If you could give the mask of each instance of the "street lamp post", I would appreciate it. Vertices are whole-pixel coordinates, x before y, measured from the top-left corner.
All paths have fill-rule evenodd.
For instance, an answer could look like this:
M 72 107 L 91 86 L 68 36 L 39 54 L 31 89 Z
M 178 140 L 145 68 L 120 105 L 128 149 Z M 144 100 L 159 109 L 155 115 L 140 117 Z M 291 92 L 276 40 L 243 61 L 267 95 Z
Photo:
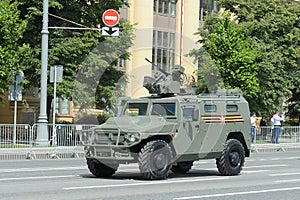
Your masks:
M 40 112 L 38 120 L 37 139 L 37 145 L 42 146 L 47 146 L 49 141 L 48 137 L 48 130 L 47 109 L 47 77 L 48 55 L 48 38 L 49 34 L 48 27 L 48 12 L 49 8 L 48 7 L 49 3 L 48 0 L 43 0 L 43 21 L 41 35 L 42 33 L 42 44 L 41 65 L 41 77 L 40 98 Z

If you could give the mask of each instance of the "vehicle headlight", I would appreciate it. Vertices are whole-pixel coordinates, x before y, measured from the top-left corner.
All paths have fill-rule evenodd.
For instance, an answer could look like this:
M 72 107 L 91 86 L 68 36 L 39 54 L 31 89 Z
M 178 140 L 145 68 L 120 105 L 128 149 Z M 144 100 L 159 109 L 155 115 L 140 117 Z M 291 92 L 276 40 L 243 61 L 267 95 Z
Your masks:
M 134 142 L 135 142 L 139 141 L 140 137 L 139 138 L 139 134 L 129 134 L 128 136 L 128 140 L 133 143 Z

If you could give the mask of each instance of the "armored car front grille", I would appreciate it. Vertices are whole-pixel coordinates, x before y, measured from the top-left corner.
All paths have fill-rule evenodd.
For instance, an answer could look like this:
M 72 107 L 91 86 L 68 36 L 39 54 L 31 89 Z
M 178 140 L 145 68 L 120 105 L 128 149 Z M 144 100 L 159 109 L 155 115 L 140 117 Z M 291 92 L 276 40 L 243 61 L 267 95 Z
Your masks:
M 114 145 L 116 146 L 124 144 L 125 138 L 125 133 L 120 131 L 119 129 L 96 129 L 94 133 L 94 143 L 98 145 Z

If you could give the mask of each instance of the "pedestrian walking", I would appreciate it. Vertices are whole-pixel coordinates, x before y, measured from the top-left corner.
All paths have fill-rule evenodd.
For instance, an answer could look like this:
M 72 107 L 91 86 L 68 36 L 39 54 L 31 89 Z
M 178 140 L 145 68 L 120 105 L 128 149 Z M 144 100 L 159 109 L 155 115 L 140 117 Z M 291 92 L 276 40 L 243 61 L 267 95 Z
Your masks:
M 266 140 L 267 130 L 267 121 L 265 117 L 262 117 L 261 121 L 260 122 L 260 126 L 262 138 L 264 140 Z
M 273 116 L 271 120 L 273 124 L 273 130 L 271 142 L 277 144 L 281 129 L 281 121 L 285 120 L 284 119 L 284 117 L 280 116 L 278 110 Z
M 252 111 L 250 119 L 251 125 L 251 141 L 254 142 L 252 141 L 256 140 L 256 114 L 257 113 L 253 112 Z

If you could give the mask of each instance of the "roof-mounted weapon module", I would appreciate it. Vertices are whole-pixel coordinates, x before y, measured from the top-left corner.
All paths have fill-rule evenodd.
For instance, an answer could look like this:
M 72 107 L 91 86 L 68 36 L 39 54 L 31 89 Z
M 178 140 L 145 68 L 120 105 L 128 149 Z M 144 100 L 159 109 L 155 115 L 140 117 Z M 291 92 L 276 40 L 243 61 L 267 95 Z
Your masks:
M 186 80 L 187 78 L 184 72 L 184 68 L 183 67 L 179 65 L 174 65 L 176 66 L 172 67 L 170 73 L 166 72 L 159 68 L 158 67 L 158 71 L 154 74 L 154 78 L 147 76 L 144 77 L 144 81 L 143 86 L 148 90 L 150 94 L 167 95 L 178 94 L 183 93 L 187 93 L 186 89 L 182 89 L 181 87 Z M 144 59 L 153 65 L 154 65 L 151 61 L 146 58 Z

